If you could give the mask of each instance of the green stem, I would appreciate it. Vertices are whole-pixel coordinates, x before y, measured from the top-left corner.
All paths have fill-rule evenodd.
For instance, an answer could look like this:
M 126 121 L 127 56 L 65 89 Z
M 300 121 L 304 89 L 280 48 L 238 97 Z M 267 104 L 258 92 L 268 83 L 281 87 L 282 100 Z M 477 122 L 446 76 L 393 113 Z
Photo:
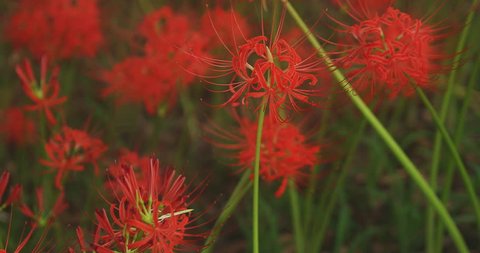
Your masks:
M 436 125 L 447 145 L 450 152 L 455 163 L 458 168 L 466 188 L 471 201 L 473 205 L 478 225 L 480 225 L 480 205 L 478 201 L 477 195 L 474 188 L 467 170 L 462 160 L 454 142 L 447 131 L 445 127 L 442 123 L 434 108 L 422 90 L 417 86 L 415 86 L 416 91 L 419 96 L 429 111 L 433 118 Z
M 291 4 L 286 0 L 280 0 L 285 3 L 287 10 L 302 30 L 332 73 L 334 77 L 344 89 L 355 105 L 361 112 L 377 133 L 380 136 L 391 151 L 423 193 L 427 199 L 434 207 L 444 222 L 459 252 L 463 253 L 470 252 L 461 234 L 452 218 L 445 207 L 436 195 L 430 186 L 413 163 L 385 128 L 359 96 L 354 91 L 352 87 L 340 70 L 334 66 L 333 62 L 328 56 L 323 48 Z
M 289 192 L 290 202 L 292 214 L 292 219 L 294 227 L 295 242 L 296 246 L 296 251 L 297 253 L 301 253 L 305 252 L 304 241 L 303 231 L 301 221 L 299 208 L 300 208 L 297 191 L 293 180 L 289 180 Z
M 439 116 L 441 124 L 444 124 L 449 110 L 453 87 L 458 71 L 460 62 L 469 32 L 471 26 L 470 25 L 473 20 L 476 8 L 474 8 L 478 0 L 474 0 L 471 7 L 457 45 L 454 60 L 453 58 L 452 69 L 449 76 L 445 93 L 442 103 Z M 435 136 L 430 173 L 430 183 L 435 191 L 436 187 L 442 147 L 442 134 L 439 128 L 437 130 Z M 434 237 L 433 233 L 434 227 L 434 214 L 430 206 L 427 209 L 427 246 L 427 252 L 433 252 Z
M 266 107 L 266 101 L 263 101 L 259 114 L 257 131 L 256 144 L 255 154 L 254 169 L 253 195 L 253 253 L 259 253 L 259 177 L 261 153 L 262 135 L 265 115 Z
M 473 93 L 473 90 L 476 83 L 479 70 L 480 66 L 480 62 L 478 57 L 473 68 L 473 73 L 469 81 L 466 91 L 466 96 L 463 100 L 463 103 L 460 110 L 458 121 L 454 134 L 454 142 L 457 147 L 464 135 L 465 120 Z M 451 160 L 449 160 L 446 171 L 445 182 L 443 188 L 442 195 L 442 200 L 445 204 L 449 201 L 451 186 L 453 181 L 454 167 L 455 163 Z M 443 239 L 443 224 L 440 223 L 436 228 L 435 237 L 436 246 L 435 248 L 435 252 L 440 252 L 441 250 Z
M 223 226 L 235 210 L 239 203 L 251 186 L 251 182 L 249 179 L 250 174 L 251 174 L 250 170 L 245 171 L 226 204 L 224 208 L 215 223 L 205 243 L 202 253 L 211 253 L 213 250 L 213 246 L 216 239 L 220 233 Z
M 315 165 L 312 169 L 309 176 L 309 181 L 308 186 L 306 191 L 305 204 L 305 210 L 304 227 L 307 228 L 311 222 L 312 218 L 313 208 L 314 195 L 316 190 L 318 179 L 317 175 L 320 169 L 320 165 Z M 322 116 L 320 129 L 318 133 L 318 137 L 324 137 L 328 125 L 328 120 L 330 116 L 330 110 L 325 110 Z M 328 106 L 332 103 L 330 102 L 327 106 Z M 331 101 L 333 100 L 328 100 Z
M 200 134 L 195 111 L 195 106 L 192 102 L 190 98 L 186 89 L 182 89 L 181 88 L 179 84 L 177 88 L 181 89 L 179 97 L 180 95 L 180 102 L 185 114 L 185 118 L 190 136 L 192 140 L 197 141 L 198 138 Z
M 352 141 L 344 162 L 342 166 L 334 189 L 328 202 L 324 212 L 319 220 L 319 225 L 317 225 L 318 229 L 314 235 L 317 236 L 312 240 L 314 246 L 312 252 L 320 252 L 325 234 L 327 228 L 331 220 L 331 216 L 334 208 L 337 202 L 340 191 L 342 189 L 344 181 L 347 175 L 356 150 L 365 130 L 366 126 L 366 121 L 367 120 L 363 119 L 360 124 L 358 129 Z

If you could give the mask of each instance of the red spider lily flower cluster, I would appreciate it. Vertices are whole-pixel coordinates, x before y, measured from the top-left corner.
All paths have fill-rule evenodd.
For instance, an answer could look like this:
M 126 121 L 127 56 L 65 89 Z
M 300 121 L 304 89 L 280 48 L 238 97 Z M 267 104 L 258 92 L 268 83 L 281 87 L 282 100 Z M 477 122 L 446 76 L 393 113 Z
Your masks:
M 10 177 L 10 173 L 8 171 L 4 171 L 0 177 L 0 211 L 16 201 L 19 200 L 21 192 L 21 186 L 17 184 L 17 185 L 13 186 L 10 193 L 6 199 L 2 201 L 3 195 L 4 195 L 9 182 Z
M 27 118 L 21 108 L 14 107 L 10 108 L 2 113 L 0 113 L 0 117 L 4 120 L 0 124 L 0 135 L 5 137 L 4 138 L 7 142 L 12 143 L 19 145 L 30 143 L 34 141 L 36 135 L 35 128 L 35 124 L 31 119 Z
M 60 85 L 58 81 L 59 67 L 54 67 L 48 79 L 47 76 L 47 72 L 48 62 L 46 57 L 42 57 L 41 61 L 40 78 L 39 80 L 36 79 L 29 60 L 25 60 L 23 69 L 21 65 L 16 65 L 16 71 L 21 81 L 22 88 L 24 92 L 35 104 L 23 107 L 27 110 L 43 110 L 45 113 L 49 123 L 53 125 L 57 124 L 51 108 L 62 104 L 66 101 L 66 97 L 59 97 L 59 91 Z
M 50 209 L 45 209 L 45 203 L 44 196 L 42 188 L 37 188 L 36 191 L 37 204 L 37 208 L 33 210 L 24 203 L 20 205 L 20 211 L 26 216 L 32 219 L 37 224 L 40 226 L 44 226 L 48 225 L 57 217 L 67 208 L 67 204 L 65 202 L 64 197 L 64 193 L 60 192 L 52 208 Z
M 35 56 L 39 58 L 44 55 L 54 59 L 62 59 L 74 57 L 91 57 L 95 55 L 99 47 L 103 42 L 103 37 L 100 27 L 100 18 L 96 0 L 83 0 L 79 1 L 63 0 L 20 0 L 18 7 L 12 15 L 7 25 L 6 34 L 16 48 L 26 48 Z
M 101 78 L 108 83 L 108 87 L 104 89 L 103 94 L 108 95 L 113 94 L 117 96 L 117 102 L 121 104 L 129 102 L 138 103 L 143 103 L 148 113 L 153 114 L 158 110 L 160 105 L 167 103 L 172 104 L 177 100 L 179 90 L 192 83 L 195 77 L 187 72 L 205 72 L 205 67 L 197 62 L 182 51 L 188 51 L 196 54 L 205 55 L 208 38 L 201 33 L 192 30 L 191 21 L 188 16 L 174 13 L 170 7 L 166 6 L 147 15 L 139 27 L 140 35 L 147 40 L 143 48 L 143 56 L 132 56 L 115 65 L 112 70 L 103 72 Z
M 83 171 L 85 165 L 90 164 L 94 166 L 96 172 L 98 171 L 97 162 L 96 162 L 99 158 L 107 149 L 106 145 L 99 139 L 91 137 L 84 131 L 72 129 L 68 127 L 63 127 L 62 132 L 52 137 L 49 142 L 45 144 L 45 149 L 48 159 L 39 161 L 44 165 L 50 168 L 58 171 L 55 180 L 55 186 L 59 189 L 63 189 L 62 184 L 62 179 L 68 171 Z
M 242 37 L 244 43 L 238 46 L 234 45 L 235 49 L 231 50 L 225 45 L 232 58 L 228 60 L 198 57 L 200 60 L 212 67 L 212 71 L 217 74 L 209 77 L 220 77 L 229 76 L 228 82 L 222 84 L 210 82 L 214 85 L 227 88 L 217 92 L 231 93 L 230 97 L 222 106 L 229 104 L 234 105 L 247 105 L 252 101 L 268 104 L 269 115 L 283 121 L 285 117 L 280 117 L 280 111 L 299 111 L 306 105 L 318 105 L 313 98 L 322 96 L 322 92 L 317 86 L 318 81 L 315 75 L 320 69 L 321 61 L 300 57 L 292 46 L 285 40 L 280 38 L 281 29 L 285 13 L 283 13 L 279 28 L 272 39 L 262 35 L 249 38 Z
M 311 145 L 307 143 L 307 139 L 294 124 L 288 122 L 284 123 L 272 121 L 265 121 L 262 135 L 260 167 L 260 177 L 267 182 L 280 181 L 280 185 L 275 194 L 278 197 L 282 196 L 289 180 L 297 181 L 303 179 L 308 175 L 304 169 L 310 168 L 319 162 L 318 156 L 321 149 L 320 146 Z M 245 118 L 238 119 L 240 126 L 237 133 L 232 133 L 218 128 L 212 129 L 208 129 L 212 134 L 221 140 L 213 142 L 218 147 L 234 151 L 233 158 L 237 161 L 233 165 L 241 167 L 243 169 L 252 169 L 252 165 L 255 159 L 257 123 Z
M 344 28 L 341 30 L 343 42 L 337 44 L 342 48 L 336 60 L 338 67 L 346 69 L 346 75 L 356 90 L 362 93 L 369 92 L 368 97 L 372 97 L 378 92 L 385 92 L 390 98 L 394 98 L 400 94 L 407 96 L 413 93 L 412 83 L 420 87 L 429 87 L 432 74 L 438 73 L 441 68 L 437 63 L 442 58 L 435 50 L 434 44 L 438 38 L 437 30 L 418 19 L 413 18 L 408 14 L 389 6 L 381 15 L 373 15 L 367 18 L 355 17 L 359 22 L 354 25 L 349 26 L 342 24 Z
M 178 175 L 172 170 L 160 170 L 159 161 L 152 158 L 149 162 L 147 180 L 138 181 L 132 166 L 123 165 L 123 175 L 116 178 L 119 191 L 116 195 L 118 202 L 111 204 L 109 211 L 103 209 L 96 212 L 97 227 L 95 230 L 92 247 L 96 252 L 112 252 L 116 250 L 122 252 L 143 252 L 147 250 L 151 252 L 173 252 L 189 245 L 190 241 L 201 235 L 193 234 L 191 230 L 191 224 L 194 210 L 189 208 L 190 204 L 189 200 L 190 196 L 185 183 L 185 177 Z M 85 252 L 87 248 L 83 240 L 83 232 L 78 228 L 77 233 L 81 250 Z

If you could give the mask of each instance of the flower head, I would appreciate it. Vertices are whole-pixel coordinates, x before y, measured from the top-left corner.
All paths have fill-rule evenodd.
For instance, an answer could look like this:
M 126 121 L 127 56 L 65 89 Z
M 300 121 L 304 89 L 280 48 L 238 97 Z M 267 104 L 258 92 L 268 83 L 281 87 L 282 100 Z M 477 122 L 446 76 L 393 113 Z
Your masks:
M 12 15 L 7 25 L 7 36 L 16 48 L 27 48 L 32 54 L 38 58 L 44 55 L 54 59 L 62 59 L 74 57 L 91 57 L 95 55 L 99 47 L 103 42 L 103 36 L 100 29 L 100 17 L 96 0 L 84 0 L 80 1 L 62 0 L 21 0 L 18 7 Z
M 338 67 L 346 69 L 346 74 L 355 89 L 362 93 L 369 92 L 368 96 L 372 96 L 379 92 L 385 92 L 391 99 L 400 94 L 408 96 L 413 93 L 412 83 L 420 87 L 429 87 L 432 75 L 439 72 L 441 68 L 437 63 L 442 58 L 435 51 L 435 43 L 438 38 L 437 30 L 422 21 L 389 6 L 382 14 L 367 18 L 359 19 L 358 23 L 350 26 L 341 24 L 345 27 L 341 32 L 343 42 L 338 44 L 342 49 L 338 54 L 336 61 Z
M 260 167 L 260 177 L 267 182 L 280 181 L 280 185 L 275 194 L 278 197 L 283 194 L 289 180 L 299 181 L 306 176 L 305 169 L 310 168 L 319 162 L 318 156 L 320 151 L 320 147 L 308 144 L 307 139 L 294 124 L 271 121 L 265 121 L 262 135 Z M 209 131 L 220 140 L 213 142 L 218 147 L 225 149 L 233 150 L 233 158 L 236 162 L 232 165 L 247 169 L 251 169 L 255 158 L 257 123 L 245 118 L 238 119 L 240 126 L 236 133 L 226 131 L 219 129 L 209 129 Z
M 253 104 L 254 106 L 267 105 L 271 116 L 283 121 L 287 118 L 282 115 L 286 112 L 302 110 L 305 106 L 319 105 L 315 98 L 321 97 L 322 93 L 315 73 L 321 69 L 321 62 L 310 57 L 302 58 L 288 42 L 280 37 L 284 19 L 285 12 L 283 12 L 279 24 L 279 28 L 276 32 L 272 31 L 272 35 L 269 39 L 262 31 L 262 35 L 246 38 L 238 25 L 231 28 L 228 36 L 235 31 L 242 34 L 240 41 L 232 40 L 236 44 L 228 45 L 219 33 L 219 38 L 224 45 L 231 57 L 225 60 L 203 57 L 196 57 L 201 61 L 211 66 L 212 75 L 203 77 L 207 79 L 228 78 L 224 83 L 217 83 L 207 80 L 213 86 L 221 87 L 221 90 L 214 90 L 214 92 L 228 93 L 230 96 L 222 106 L 229 104 L 234 106 Z M 232 19 L 236 20 L 236 14 L 231 12 Z
M 62 184 L 62 180 L 67 171 L 83 171 L 86 164 L 92 164 L 97 172 L 98 170 L 97 161 L 107 148 L 105 144 L 99 139 L 91 137 L 84 131 L 72 129 L 68 127 L 63 127 L 61 132 L 51 138 L 49 142 L 45 144 L 45 149 L 48 159 L 40 161 L 42 164 L 58 171 L 55 180 L 55 184 L 58 189 L 63 189 Z
M 93 249 L 113 250 L 137 250 L 142 252 L 148 249 L 152 252 L 172 252 L 187 246 L 190 240 L 203 235 L 197 235 L 192 232 L 191 224 L 194 210 L 190 208 L 190 200 L 191 194 L 187 190 L 184 177 L 176 174 L 173 170 L 160 170 L 159 160 L 151 158 L 149 164 L 146 180 L 138 181 L 132 167 L 124 164 L 123 175 L 116 178 L 119 192 L 116 194 L 117 202 L 111 204 L 109 212 L 100 209 L 96 214 L 97 226 L 94 236 Z
M 33 105 L 25 106 L 25 110 L 43 110 L 45 113 L 49 123 L 53 125 L 57 124 L 51 108 L 62 104 L 66 101 L 66 97 L 59 97 L 59 91 L 60 85 L 58 81 L 59 67 L 54 67 L 48 79 L 47 76 L 47 66 L 48 62 L 46 57 L 42 57 L 41 62 L 40 79 L 36 79 L 33 72 L 30 61 L 25 60 L 23 68 L 20 64 L 16 66 L 16 71 L 21 81 L 22 88 L 24 92 L 34 103 Z

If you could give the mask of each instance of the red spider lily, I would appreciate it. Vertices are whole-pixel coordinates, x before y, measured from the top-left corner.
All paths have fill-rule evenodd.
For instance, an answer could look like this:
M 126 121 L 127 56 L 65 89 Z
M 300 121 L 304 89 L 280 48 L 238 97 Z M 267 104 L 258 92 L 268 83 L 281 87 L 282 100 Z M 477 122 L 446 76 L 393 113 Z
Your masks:
M 370 91 L 366 96 L 371 97 L 379 91 L 387 93 L 390 98 L 394 98 L 399 94 L 407 96 L 412 94 L 414 90 L 411 83 L 423 88 L 429 87 L 432 80 L 431 76 L 441 71 L 441 67 L 438 62 L 446 57 L 436 52 L 435 44 L 440 36 L 435 33 L 439 31 L 421 20 L 413 18 L 409 15 L 389 6 L 382 15 L 363 19 L 355 17 L 359 22 L 351 26 L 340 24 L 344 27 L 341 31 L 343 43 L 334 43 L 341 48 L 340 52 L 333 54 L 337 56 L 336 63 L 338 67 L 346 69 L 346 75 L 356 90 L 363 93 Z
M 63 127 L 62 132 L 51 138 L 49 142 L 45 144 L 45 149 L 49 160 L 39 160 L 44 165 L 57 170 L 57 174 L 55 180 L 55 184 L 58 189 L 63 189 L 62 184 L 62 180 L 67 171 L 83 171 L 85 165 L 90 164 L 94 165 L 95 172 L 98 172 L 97 161 L 106 150 L 107 148 L 105 144 L 99 139 L 91 137 L 84 131 L 72 129 L 68 127 Z
M 94 234 L 93 249 L 100 248 L 107 250 L 119 250 L 124 253 L 128 250 L 138 250 L 142 252 L 148 249 L 152 252 L 173 252 L 188 245 L 190 240 L 203 235 L 193 234 L 191 224 L 194 210 L 189 208 L 191 195 L 187 191 L 184 177 L 176 174 L 171 170 L 160 171 L 159 161 L 152 158 L 149 163 L 148 172 L 146 180 L 138 181 L 132 166 L 123 166 L 124 174 L 116 178 L 120 191 L 117 195 L 118 203 L 111 205 L 109 212 L 103 209 L 96 212 L 97 227 Z M 83 233 L 77 237 L 83 237 Z
M 25 60 L 23 70 L 20 64 L 16 66 L 16 72 L 21 80 L 22 88 L 25 93 L 35 104 L 33 105 L 25 106 L 25 110 L 42 110 L 44 111 L 49 122 L 52 126 L 56 124 L 56 120 L 52 112 L 52 108 L 66 102 L 66 97 L 59 97 L 59 88 L 60 86 L 58 81 L 59 67 L 54 67 L 49 79 L 47 79 L 47 58 L 42 56 L 40 78 L 38 81 L 34 76 L 30 61 Z
M 147 15 L 139 27 L 139 34 L 147 40 L 143 48 L 143 55 L 138 57 L 132 56 L 117 64 L 109 71 L 102 72 L 101 77 L 109 86 L 102 91 L 105 96 L 112 94 L 116 95 L 118 104 L 131 102 L 136 103 L 143 103 L 148 113 L 154 114 L 163 103 L 173 104 L 176 100 L 180 91 L 195 80 L 194 76 L 188 73 L 184 69 L 193 72 L 205 73 L 205 66 L 195 61 L 182 51 L 187 50 L 201 55 L 205 55 L 208 43 L 208 38 L 202 34 L 193 30 L 188 16 L 175 13 L 168 7 L 164 7 Z
M 20 108 L 13 107 L 8 109 L 2 113 L 0 113 L 3 122 L 0 122 L 0 135 L 3 135 L 6 141 L 13 144 L 22 145 L 33 142 L 36 134 L 35 129 L 35 125 L 33 121 L 26 117 L 23 112 Z
M 45 208 L 45 204 L 43 190 L 42 188 L 37 188 L 36 191 L 37 204 L 37 208 L 33 210 L 24 203 L 20 207 L 20 211 L 26 216 L 32 219 L 35 223 L 42 227 L 49 224 L 59 215 L 67 208 L 67 204 L 65 202 L 64 197 L 64 193 L 60 192 L 53 206 L 49 210 Z
M 210 76 L 201 76 L 208 79 L 228 77 L 228 81 L 223 83 L 206 82 L 225 89 L 213 92 L 231 93 L 230 98 L 222 106 L 229 104 L 234 105 L 248 105 L 252 100 L 256 103 L 266 103 L 270 112 L 269 115 L 279 120 L 285 120 L 285 117 L 280 116 L 280 111 L 299 111 L 306 105 L 319 105 L 313 98 L 321 97 L 322 91 L 316 86 L 318 81 L 315 75 L 321 68 L 321 62 L 310 57 L 304 58 L 300 57 L 292 46 L 285 40 L 280 37 L 286 10 L 283 10 L 278 29 L 271 39 L 263 35 L 249 38 L 242 37 L 242 45 L 233 44 L 234 50 L 229 49 L 229 45 L 222 39 L 222 35 L 217 33 L 222 43 L 230 54 L 232 59 L 224 60 L 194 56 L 201 61 L 211 66 L 214 74 Z M 230 33 L 236 32 L 242 34 L 241 28 L 232 26 Z M 231 12 L 232 19 L 236 20 L 235 14 Z
M 321 147 L 308 144 L 306 138 L 294 124 L 286 122 L 265 121 L 262 135 L 260 169 L 260 177 L 267 182 L 280 181 L 280 185 L 275 194 L 278 197 L 282 196 L 289 180 L 299 181 L 307 175 L 303 169 L 310 168 L 319 162 L 318 156 Z M 206 130 L 220 140 L 213 141 L 214 145 L 220 148 L 234 151 L 232 157 L 236 162 L 232 165 L 241 167 L 243 170 L 251 168 L 253 172 L 252 164 L 255 158 L 257 123 L 245 118 L 237 118 L 240 125 L 237 133 L 229 132 L 217 127 Z
M 54 59 L 62 59 L 74 57 L 91 57 L 95 55 L 99 47 L 103 42 L 103 36 L 100 29 L 100 18 L 96 0 L 84 0 L 80 1 L 62 0 L 21 0 L 18 7 L 12 15 L 7 25 L 6 34 L 12 43 L 16 48 L 26 48 L 35 56 L 39 58 L 44 55 Z
M 13 186 L 9 195 L 3 202 L 2 199 L 8 184 L 10 176 L 10 174 L 8 171 L 4 171 L 0 177 L 0 211 L 16 201 L 19 200 L 21 193 L 21 186 L 17 184 L 17 185 Z

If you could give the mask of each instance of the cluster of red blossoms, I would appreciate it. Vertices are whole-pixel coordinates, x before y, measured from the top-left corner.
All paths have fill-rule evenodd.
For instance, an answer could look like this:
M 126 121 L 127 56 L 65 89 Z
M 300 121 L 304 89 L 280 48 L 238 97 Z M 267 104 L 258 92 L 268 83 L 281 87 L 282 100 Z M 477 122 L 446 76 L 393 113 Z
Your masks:
M 53 59 L 62 59 L 74 57 L 91 57 L 95 55 L 99 47 L 103 42 L 103 37 L 100 27 L 100 18 L 96 0 L 83 0 L 79 1 L 63 0 L 20 0 L 18 5 L 7 24 L 6 34 L 15 48 L 27 48 L 35 57 L 39 58 L 45 55 Z
M 160 106 L 166 103 L 170 105 L 176 101 L 179 92 L 194 81 L 195 77 L 187 72 L 201 73 L 205 72 L 205 67 L 188 55 L 186 51 L 200 55 L 206 55 L 209 38 L 200 32 L 194 31 L 192 25 L 192 20 L 186 15 L 174 13 L 170 7 L 166 6 L 147 15 L 138 28 L 140 36 L 147 41 L 143 46 L 143 56 L 132 56 L 113 66 L 112 70 L 103 72 L 101 77 L 108 85 L 103 92 L 104 96 L 112 94 L 117 95 L 117 102 L 121 104 L 126 103 L 143 103 L 148 113 L 152 114 L 156 113 Z
M 301 57 L 291 45 L 284 39 L 280 38 L 285 13 L 283 13 L 278 29 L 270 39 L 263 35 L 246 38 L 242 36 L 243 44 L 236 45 L 240 42 L 235 40 L 234 49 L 230 49 L 224 42 L 224 45 L 231 56 L 230 60 L 223 60 L 211 58 L 198 58 L 212 67 L 212 71 L 216 74 L 209 77 L 228 77 L 227 83 L 211 83 L 224 89 L 216 92 L 231 93 L 230 97 L 223 105 L 230 104 L 234 106 L 241 105 L 248 105 L 253 102 L 253 106 L 266 105 L 270 116 L 282 121 L 288 118 L 287 112 L 304 110 L 305 106 L 319 105 L 315 98 L 322 97 L 323 93 L 318 84 L 317 74 L 322 70 L 321 62 L 310 57 Z M 243 35 L 241 28 L 237 27 L 238 32 Z M 233 19 L 237 19 L 232 12 Z M 219 35 L 221 41 L 223 36 Z
M 85 253 L 87 249 L 91 248 L 97 252 L 143 252 L 147 250 L 154 252 L 172 252 L 187 248 L 191 240 L 203 235 L 193 233 L 191 225 L 194 210 L 189 208 L 191 193 L 187 192 L 187 187 L 184 177 L 176 174 L 173 170 L 160 170 L 159 160 L 151 158 L 148 167 L 141 170 L 149 172 L 145 176 L 146 180 L 138 181 L 132 166 L 122 164 L 123 173 L 115 178 L 119 192 L 115 194 L 117 201 L 111 204 L 108 212 L 104 209 L 97 211 L 96 215 L 97 225 L 90 248 L 84 241 L 84 236 L 81 229 L 76 230 L 81 251 Z
M 438 73 L 441 68 L 437 63 L 442 58 L 435 50 L 434 44 L 438 38 L 437 29 L 426 24 L 421 20 L 413 18 L 408 14 L 388 6 L 393 1 L 374 1 L 379 3 L 370 8 L 365 5 L 357 11 L 353 11 L 349 13 L 358 23 L 349 26 L 336 21 L 342 26 L 341 33 L 342 43 L 333 43 L 340 47 L 340 52 L 335 53 L 337 67 L 344 69 L 348 78 L 356 90 L 368 97 L 384 92 L 392 99 L 400 94 L 408 96 L 412 94 L 414 90 L 412 84 L 424 88 L 429 86 L 432 74 Z M 359 2 L 363 4 L 364 0 Z
M 267 182 L 280 181 L 280 185 L 275 194 L 278 197 L 282 196 L 288 184 L 288 180 L 292 180 L 298 183 L 308 175 L 306 169 L 310 168 L 319 163 L 319 154 L 321 146 L 307 144 L 307 137 L 303 135 L 297 126 L 289 122 L 277 122 L 267 120 L 263 127 L 261 148 L 260 171 L 259 171 L 261 178 Z M 240 127 L 236 133 L 223 130 L 218 128 L 208 129 L 218 140 L 213 143 L 218 147 L 232 151 L 232 157 L 236 162 L 232 164 L 243 169 L 251 169 L 255 159 L 256 140 L 256 136 L 258 124 L 246 118 L 237 118 Z
M 67 127 L 63 127 L 61 132 L 51 138 L 49 142 L 45 144 L 45 149 L 48 159 L 39 161 L 49 168 L 57 170 L 57 174 L 55 180 L 55 186 L 59 189 L 63 189 L 62 179 L 68 171 L 83 171 L 86 164 L 93 164 L 96 172 L 98 171 L 97 163 L 96 163 L 100 156 L 105 152 L 107 148 L 101 140 L 90 136 L 85 132 Z

